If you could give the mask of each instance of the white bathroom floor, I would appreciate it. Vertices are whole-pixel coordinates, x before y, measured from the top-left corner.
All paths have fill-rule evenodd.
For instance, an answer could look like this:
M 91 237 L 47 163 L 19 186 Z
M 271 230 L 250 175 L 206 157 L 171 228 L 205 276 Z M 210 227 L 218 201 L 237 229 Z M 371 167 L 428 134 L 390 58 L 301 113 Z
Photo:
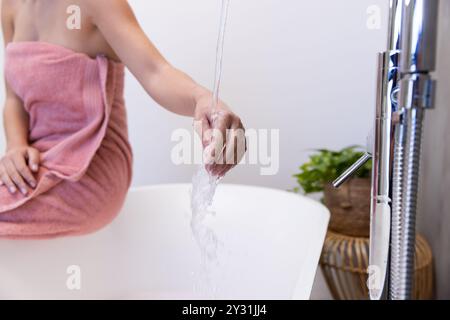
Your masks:
M 325 281 L 324 277 L 320 268 L 319 266 L 316 273 L 316 274 L 314 283 L 310 299 L 313 300 L 333 300 L 333 299 Z

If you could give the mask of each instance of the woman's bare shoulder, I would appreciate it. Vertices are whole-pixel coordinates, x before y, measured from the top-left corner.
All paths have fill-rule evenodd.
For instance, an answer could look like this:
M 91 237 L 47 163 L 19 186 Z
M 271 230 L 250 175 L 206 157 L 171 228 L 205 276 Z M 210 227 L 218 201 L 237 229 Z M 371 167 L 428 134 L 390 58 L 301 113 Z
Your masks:
M 0 0 L 1 2 L 0 9 L 1 7 L 1 22 L 2 30 L 4 38 L 4 41 L 7 42 L 12 38 L 14 30 L 14 17 L 16 9 L 17 3 L 16 1 L 12 0 Z
M 20 6 L 20 1 L 12 0 L 0 0 L 1 4 L 1 7 L 2 15 L 4 14 L 8 14 L 13 13 L 16 9 L 19 4 Z
M 129 6 L 128 0 L 79 0 L 83 5 L 92 10 L 96 10 L 104 11 L 115 10 Z

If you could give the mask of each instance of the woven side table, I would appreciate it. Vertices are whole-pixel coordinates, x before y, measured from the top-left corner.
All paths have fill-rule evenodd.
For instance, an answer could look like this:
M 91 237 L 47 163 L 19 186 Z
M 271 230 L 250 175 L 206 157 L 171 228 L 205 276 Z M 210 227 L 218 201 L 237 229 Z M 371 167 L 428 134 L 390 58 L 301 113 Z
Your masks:
M 366 283 L 368 277 L 367 272 L 369 257 L 369 238 L 363 237 L 353 237 L 340 234 L 329 231 L 325 241 L 320 261 L 321 268 L 328 286 L 334 299 L 341 300 L 361 300 L 368 299 L 368 291 Z M 422 236 L 418 235 L 416 239 L 415 273 L 414 277 L 413 298 L 418 299 L 425 300 L 433 298 L 433 263 L 432 252 L 430 246 Z

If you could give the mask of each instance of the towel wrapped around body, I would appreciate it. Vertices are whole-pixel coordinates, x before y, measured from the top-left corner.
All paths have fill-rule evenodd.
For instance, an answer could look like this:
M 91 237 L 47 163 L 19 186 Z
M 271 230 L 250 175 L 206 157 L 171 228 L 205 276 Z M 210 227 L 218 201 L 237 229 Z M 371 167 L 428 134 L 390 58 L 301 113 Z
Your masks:
M 20 193 L 10 194 L 6 187 L 0 187 L 0 238 L 31 239 L 41 239 L 72 235 L 80 235 L 96 231 L 111 222 L 122 208 L 132 178 L 132 153 L 128 138 L 127 118 L 123 96 L 124 78 L 124 65 L 100 55 L 95 58 L 58 45 L 42 42 L 18 42 L 9 44 L 6 49 L 5 66 L 5 76 L 12 90 L 20 97 L 29 116 L 29 144 L 41 152 L 40 170 L 37 174 L 37 187 L 33 189 L 25 196 Z

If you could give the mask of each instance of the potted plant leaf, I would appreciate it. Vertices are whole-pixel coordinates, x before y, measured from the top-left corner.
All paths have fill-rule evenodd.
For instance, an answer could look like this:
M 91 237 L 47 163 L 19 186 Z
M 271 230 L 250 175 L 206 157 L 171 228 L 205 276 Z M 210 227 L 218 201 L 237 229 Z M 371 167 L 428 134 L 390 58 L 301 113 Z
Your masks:
M 365 153 L 357 146 L 351 146 L 338 151 L 328 150 L 324 149 L 318 150 L 310 156 L 309 161 L 300 166 L 300 172 L 294 175 L 299 185 L 294 191 L 300 192 L 301 190 L 305 194 L 323 192 L 323 201 L 330 211 L 331 215 L 329 229 L 333 231 L 351 236 L 364 237 L 369 236 L 370 220 L 370 189 L 371 161 L 367 162 L 364 166 L 359 169 L 353 177 L 339 188 L 335 189 L 330 183 L 345 171 L 350 166 Z

